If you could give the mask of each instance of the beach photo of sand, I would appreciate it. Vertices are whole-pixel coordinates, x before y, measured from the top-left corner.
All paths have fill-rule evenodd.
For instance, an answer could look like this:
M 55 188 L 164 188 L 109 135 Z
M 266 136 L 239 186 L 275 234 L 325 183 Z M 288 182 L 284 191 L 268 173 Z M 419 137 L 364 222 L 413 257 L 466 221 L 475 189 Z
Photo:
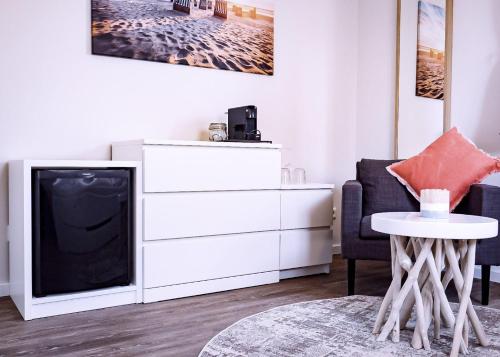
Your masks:
M 266 75 L 274 75 L 274 6 L 272 0 L 246 0 L 242 1 L 204 0 L 92 0 L 92 50 L 93 54 L 210 68 Z
M 416 95 L 429 98 L 440 99 L 444 99 L 445 61 L 445 7 L 444 0 L 442 0 L 442 6 L 437 5 L 435 0 L 431 3 L 426 1 L 421 0 L 418 4 L 418 33 L 417 56 L 417 68 Z

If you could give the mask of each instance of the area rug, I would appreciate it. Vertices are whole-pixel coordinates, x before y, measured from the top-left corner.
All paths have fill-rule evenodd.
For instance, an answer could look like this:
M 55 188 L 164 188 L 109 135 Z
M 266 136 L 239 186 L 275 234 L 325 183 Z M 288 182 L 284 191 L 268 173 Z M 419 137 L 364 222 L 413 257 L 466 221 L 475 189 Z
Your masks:
M 218 334 L 201 351 L 199 357 L 243 356 L 254 357 L 278 357 L 289 356 L 312 357 L 337 356 L 448 356 L 451 350 L 452 340 L 452 332 L 448 329 L 443 329 L 440 341 L 431 340 L 432 351 L 416 350 L 410 346 L 414 324 L 414 319 L 409 323 L 408 329 L 401 331 L 401 342 L 395 344 L 389 339 L 385 342 L 377 342 L 376 337 L 371 333 L 377 313 L 381 303 L 381 297 L 351 296 L 335 299 L 319 300 L 282 306 L 242 319 Z M 490 340 L 490 347 L 478 346 L 472 331 L 469 345 L 469 356 L 500 356 L 500 310 L 481 307 L 475 308 Z M 457 303 L 451 307 L 456 311 Z M 428 333 L 432 337 L 432 327 Z

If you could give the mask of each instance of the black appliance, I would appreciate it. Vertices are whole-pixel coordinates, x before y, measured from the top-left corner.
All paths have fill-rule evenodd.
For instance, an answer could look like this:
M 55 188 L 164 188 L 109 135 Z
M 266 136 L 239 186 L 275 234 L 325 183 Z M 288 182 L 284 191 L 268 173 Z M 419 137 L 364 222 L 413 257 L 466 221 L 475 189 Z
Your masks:
M 40 297 L 53 294 L 83 291 L 115 286 L 125 286 L 130 284 L 132 277 L 132 239 L 133 235 L 132 226 L 133 199 L 132 194 L 132 172 L 128 169 L 34 169 L 32 173 L 32 266 L 33 296 Z
M 243 106 L 245 107 L 230 108 L 228 111 L 228 141 L 261 141 L 261 137 L 260 133 L 257 129 L 257 106 Z

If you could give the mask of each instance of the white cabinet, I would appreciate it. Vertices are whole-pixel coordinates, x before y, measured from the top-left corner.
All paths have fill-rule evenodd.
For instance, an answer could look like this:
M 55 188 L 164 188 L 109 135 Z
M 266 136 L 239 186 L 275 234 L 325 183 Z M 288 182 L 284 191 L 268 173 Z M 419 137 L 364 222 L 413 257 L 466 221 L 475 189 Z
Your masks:
M 332 260 L 333 248 L 333 238 L 331 228 L 333 217 L 333 185 L 315 184 L 291 185 L 281 187 L 281 225 L 280 248 L 280 278 L 282 279 L 321 273 L 329 273 Z
M 332 218 L 332 185 L 308 185 L 280 187 L 281 153 L 279 145 L 265 144 L 146 140 L 117 143 L 113 145 L 113 160 L 139 160 L 143 162 L 143 255 L 144 303 L 278 282 L 280 278 L 286 278 L 328 272 L 332 253 L 332 240 L 330 226 Z
M 141 140 L 133 142 L 117 143 L 113 145 L 113 160 L 138 159 L 143 162 L 144 224 L 143 240 L 144 282 L 144 303 L 264 284 L 279 282 L 280 216 L 280 176 L 281 154 L 279 145 L 261 144 Z
M 9 163 L 9 225 L 8 230 L 10 257 L 11 297 L 25 319 L 29 319 L 132 303 L 151 302 L 273 283 L 282 279 L 320 273 L 328 273 L 332 257 L 332 185 L 311 184 L 296 186 L 280 186 L 281 158 L 280 145 L 267 144 L 188 142 L 151 140 L 114 143 L 112 153 L 114 161 L 17 161 Z M 128 167 L 133 170 L 135 186 L 134 193 L 134 267 L 133 282 L 130 286 L 36 298 L 32 296 L 31 238 L 31 168 L 75 168 L 79 167 Z

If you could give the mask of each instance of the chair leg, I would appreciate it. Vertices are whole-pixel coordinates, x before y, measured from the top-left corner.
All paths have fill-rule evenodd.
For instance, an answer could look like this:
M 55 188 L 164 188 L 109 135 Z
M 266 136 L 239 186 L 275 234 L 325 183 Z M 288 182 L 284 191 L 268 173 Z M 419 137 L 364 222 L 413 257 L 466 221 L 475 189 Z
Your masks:
M 482 265 L 481 268 L 481 282 L 482 292 L 481 301 L 482 305 L 488 305 L 489 303 L 489 294 L 490 280 L 491 266 L 489 265 Z
M 348 259 L 348 286 L 348 295 L 354 295 L 355 285 L 355 276 L 356 264 L 356 260 L 354 259 Z

